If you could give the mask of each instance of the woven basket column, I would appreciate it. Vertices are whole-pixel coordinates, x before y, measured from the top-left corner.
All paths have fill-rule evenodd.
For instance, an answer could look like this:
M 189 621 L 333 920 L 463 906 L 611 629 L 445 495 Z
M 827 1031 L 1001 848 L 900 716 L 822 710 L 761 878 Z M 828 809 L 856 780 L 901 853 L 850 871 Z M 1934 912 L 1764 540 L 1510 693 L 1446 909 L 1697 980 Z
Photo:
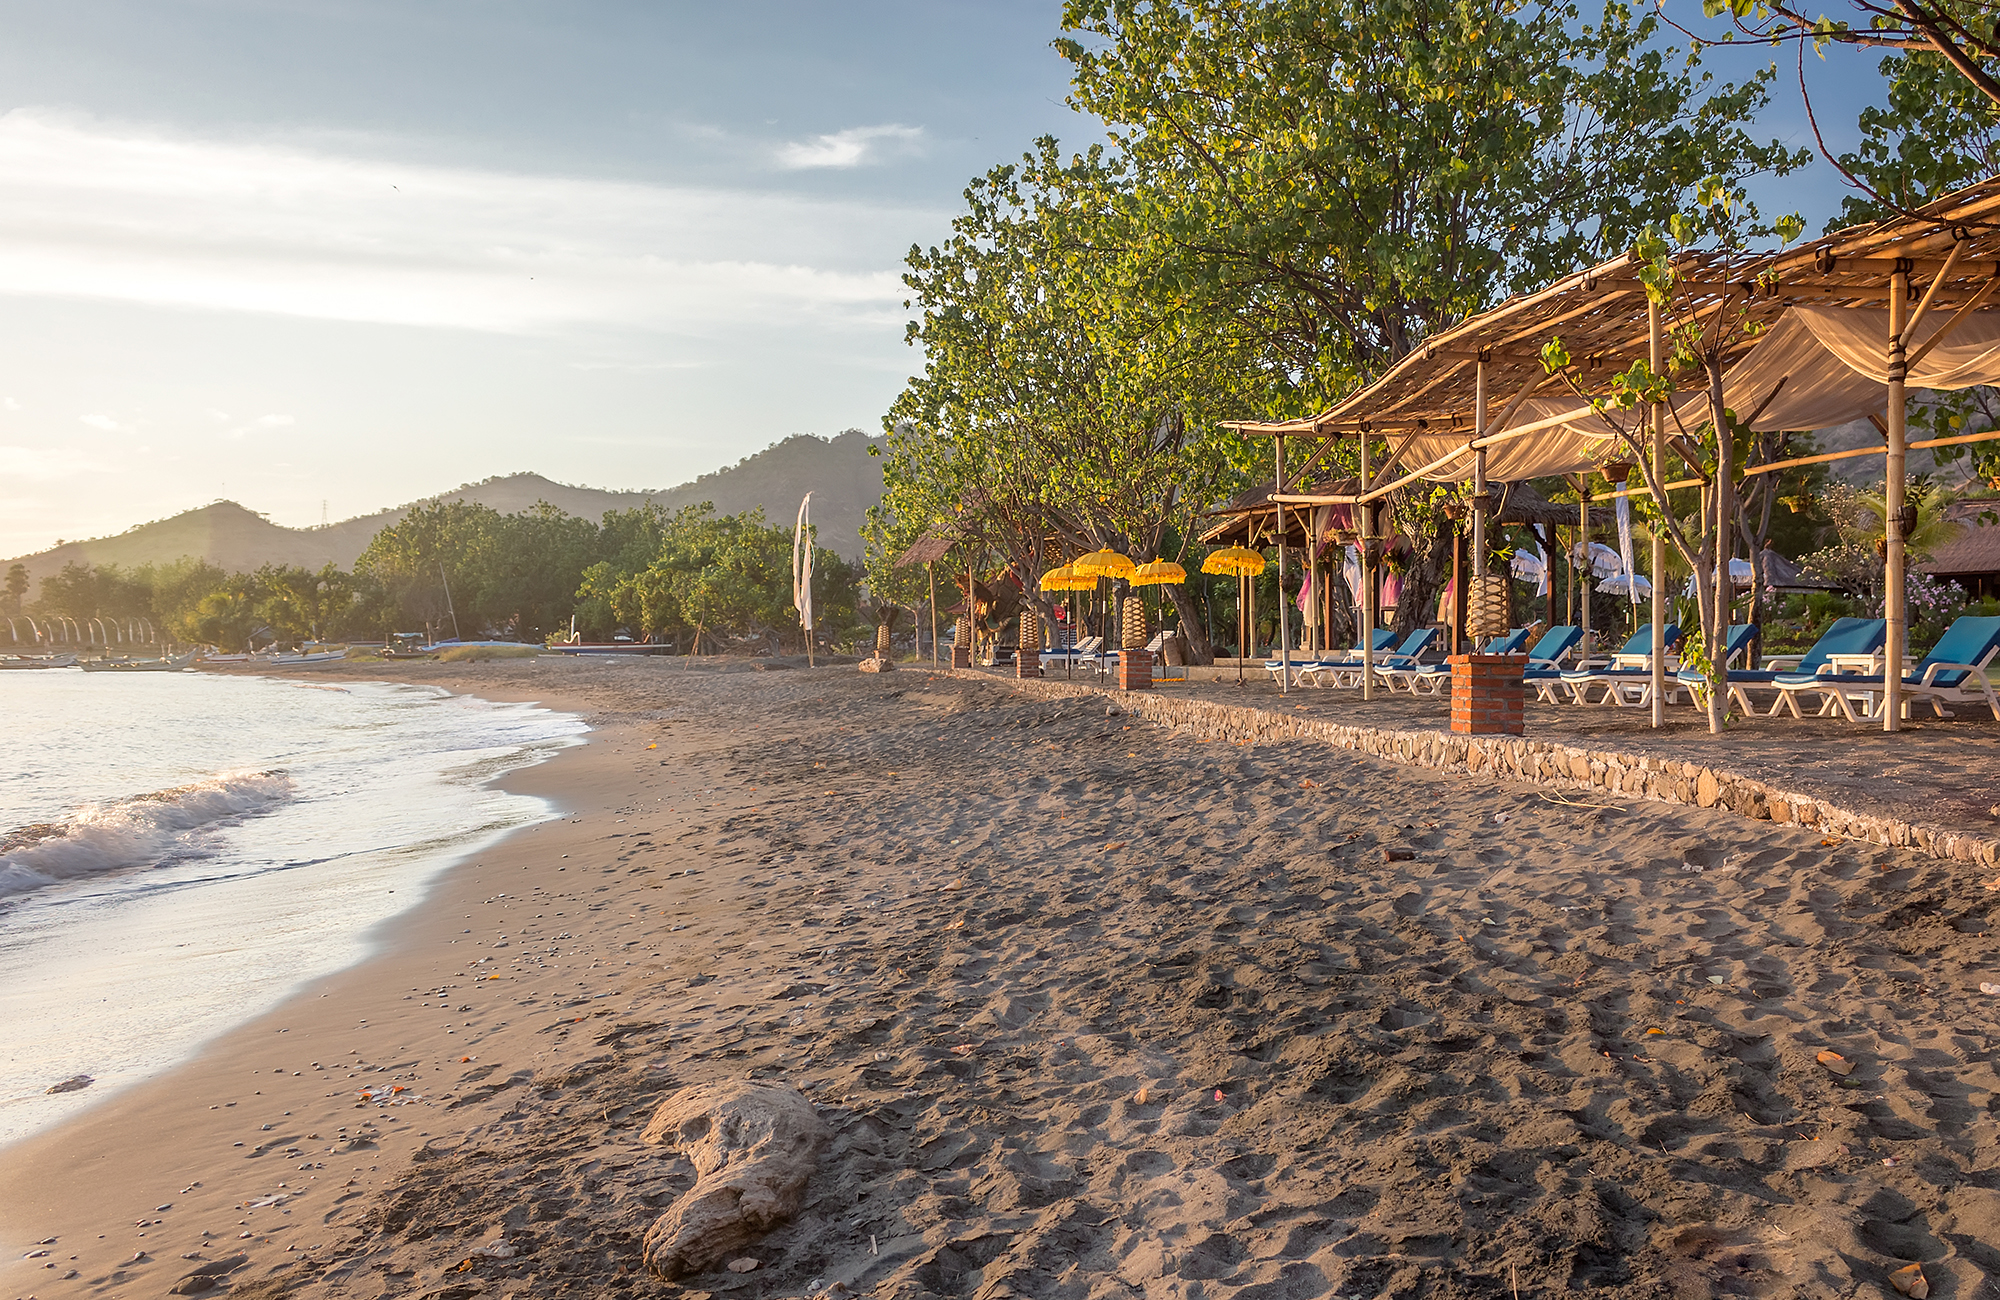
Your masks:
M 1016 664 L 1018 678 L 1039 678 L 1042 674 L 1040 659 L 1041 635 L 1038 612 L 1033 606 L 1025 607 L 1019 617 L 1017 639 Z
M 956 623 L 956 634 L 952 651 L 951 666 L 955 668 L 970 668 L 972 664 L 972 619 L 962 616 Z
M 890 656 L 890 627 L 886 624 L 880 624 L 877 629 L 875 655 L 877 659 L 887 660 Z
M 1129 596 L 1123 606 L 1122 646 L 1117 669 L 1118 684 L 1121 690 L 1152 690 L 1152 656 L 1145 648 L 1147 641 L 1147 620 L 1143 601 L 1137 596 Z
M 1488 574 L 1471 577 L 1467 591 L 1466 630 L 1469 636 L 1482 639 L 1503 635 L 1509 630 L 1508 576 L 1503 574 Z
M 1137 596 L 1128 596 L 1123 604 L 1122 649 L 1143 649 L 1147 642 L 1147 618 L 1143 601 Z

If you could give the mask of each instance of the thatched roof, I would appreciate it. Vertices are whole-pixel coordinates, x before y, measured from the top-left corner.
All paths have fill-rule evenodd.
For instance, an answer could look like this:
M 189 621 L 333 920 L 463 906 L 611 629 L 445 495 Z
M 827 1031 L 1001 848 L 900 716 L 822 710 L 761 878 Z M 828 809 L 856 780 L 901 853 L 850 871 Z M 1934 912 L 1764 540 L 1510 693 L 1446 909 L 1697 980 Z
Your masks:
M 1647 356 L 1649 333 L 1646 290 L 1638 278 L 1644 263 L 1628 255 L 1571 275 L 1542 290 L 1513 298 L 1434 337 L 1375 381 L 1315 417 L 1285 422 L 1231 422 L 1244 433 L 1298 436 L 1356 435 L 1365 427 L 1378 437 L 1411 431 L 1472 436 L 1476 362 L 1483 354 L 1495 414 L 1518 392 L 1543 380 L 1539 347 L 1555 333 L 1584 370 L 1611 373 Z M 1676 269 L 1696 316 L 1725 305 L 1746 310 L 1750 320 L 1768 328 L 1794 304 L 1882 308 L 1890 298 L 1890 275 L 1900 267 L 1922 288 L 1940 274 L 1955 243 L 1963 244 L 1930 310 L 1949 312 L 1967 304 L 2000 270 L 2000 178 L 1951 194 L 1920 210 L 1921 215 L 1843 229 L 1806 243 L 1768 263 L 1777 278 L 1768 284 L 1731 280 L 1736 267 L 1712 253 L 1691 252 L 1676 258 Z M 1755 346 L 1758 336 L 1743 330 L 1729 347 L 1732 358 Z M 1695 387 L 1705 381 L 1691 371 L 1682 382 Z M 2000 301 L 1985 299 L 1979 310 L 2000 310 Z
M 1205 545 L 1275 546 L 1277 542 L 1277 504 L 1272 501 L 1273 483 L 1266 481 L 1243 491 L 1222 506 L 1203 515 L 1215 521 L 1198 536 Z M 1579 509 L 1575 503 L 1552 503 L 1525 482 L 1512 485 L 1490 485 L 1498 506 L 1497 523 L 1572 527 L 1578 523 Z M 1308 543 L 1312 523 L 1322 520 L 1317 507 L 1292 505 L 1285 509 L 1285 545 L 1298 548 Z M 1337 534 L 1354 532 L 1359 509 L 1337 505 L 1327 508 L 1321 540 L 1330 540 Z M 1346 478 L 1301 490 L 1314 495 L 1344 495 L 1358 490 L 1358 479 Z M 1593 528 L 1615 528 L 1615 508 L 1593 504 L 1590 517 Z M 1288 496 L 1295 489 L 1287 485 Z
M 1928 562 L 1918 566 L 1919 571 L 1938 576 L 2000 575 L 2000 526 L 1978 523 L 1976 510 L 1971 512 L 1963 530 L 1954 540 L 1937 549 Z M 2000 510 L 2000 500 L 1990 500 L 1983 503 L 1987 509 Z

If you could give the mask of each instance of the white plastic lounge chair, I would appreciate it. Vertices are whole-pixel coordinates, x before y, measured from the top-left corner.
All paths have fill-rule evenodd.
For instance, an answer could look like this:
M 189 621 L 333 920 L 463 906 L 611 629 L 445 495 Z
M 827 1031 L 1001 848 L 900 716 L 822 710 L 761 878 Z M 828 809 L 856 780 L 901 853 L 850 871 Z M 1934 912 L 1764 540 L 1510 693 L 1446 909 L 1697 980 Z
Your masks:
M 1347 665 L 1359 665 L 1361 661 L 1361 642 L 1358 637 L 1355 645 L 1342 655 L 1313 659 L 1297 658 L 1292 661 L 1293 684 L 1305 684 L 1310 676 L 1313 684 L 1319 686 L 1318 676 Z M 1387 629 L 1376 629 L 1373 635 L 1373 647 L 1377 656 L 1384 654 L 1394 642 L 1394 633 Z M 1275 680 L 1281 676 L 1283 668 L 1282 661 L 1274 660 L 1265 664 Z
M 1838 672 L 1842 658 L 1850 661 L 1865 657 L 1879 665 L 1879 655 L 1886 637 L 1886 621 L 1881 619 L 1837 618 L 1803 656 L 1768 656 L 1762 669 L 1729 671 L 1728 679 L 1731 695 L 1746 714 L 1756 714 L 1749 692 L 1763 690 L 1777 693 L 1765 716 L 1776 716 L 1781 709 L 1788 709 L 1794 717 L 1802 717 L 1797 702 L 1799 695 L 1816 684 L 1818 678 Z M 1835 706 L 1829 700 L 1821 700 L 1821 712 L 1832 712 Z M 1702 680 L 1692 675 L 1688 685 Z
M 1392 674 L 1400 685 L 1415 695 L 1440 695 L 1452 677 L 1449 662 L 1416 665 L 1410 668 L 1398 669 Z M 1490 639 L 1478 652 L 1486 654 L 1517 654 L 1526 652 L 1530 628 L 1520 628 Z
M 2000 721 L 2000 698 L 1996 696 L 1986 668 L 2000 651 L 2000 617 L 1965 616 L 1955 620 L 1914 672 L 1902 675 L 1906 712 L 1911 702 L 1927 702 L 1940 718 L 1955 716 L 1943 707 L 1944 700 L 1985 702 Z M 1781 675 L 1775 685 L 1787 693 L 1815 693 L 1822 697 L 1821 715 L 1835 708 L 1851 722 L 1880 716 L 1886 681 L 1886 673 L 1868 674 L 1818 674 L 1794 684 Z M 1857 697 L 1863 701 L 1863 711 L 1858 717 L 1852 706 Z
M 1624 707 L 1646 707 L 1651 703 L 1652 687 L 1651 655 L 1652 623 L 1642 626 L 1608 662 L 1563 671 L 1560 676 L 1561 687 L 1569 693 L 1570 702 L 1578 704 L 1608 704 Z M 1671 623 L 1665 626 L 1664 644 L 1669 654 L 1680 644 L 1681 628 Z M 1737 652 L 1748 645 L 1756 629 L 1744 624 L 1740 638 L 1731 629 Z M 1594 687 L 1604 693 L 1594 701 L 1589 696 Z

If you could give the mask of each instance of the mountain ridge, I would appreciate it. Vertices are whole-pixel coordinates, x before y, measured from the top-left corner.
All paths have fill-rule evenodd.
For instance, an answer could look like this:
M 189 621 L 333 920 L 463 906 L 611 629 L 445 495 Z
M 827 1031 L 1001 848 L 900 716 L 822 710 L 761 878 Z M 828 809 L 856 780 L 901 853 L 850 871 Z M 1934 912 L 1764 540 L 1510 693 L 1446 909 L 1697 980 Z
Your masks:
M 761 507 L 772 524 L 790 524 L 805 492 L 813 492 L 813 518 L 821 545 L 851 559 L 863 553 L 859 532 L 866 510 L 881 501 L 880 463 L 867 453 L 875 439 L 856 429 L 829 436 L 795 434 L 737 462 L 672 488 L 653 490 L 598 489 L 560 483 L 532 471 L 492 477 L 395 507 L 317 527 L 288 528 L 234 501 L 220 500 L 107 537 L 67 542 L 37 553 L 0 561 L 0 569 L 21 562 L 36 583 L 73 562 L 129 568 L 192 557 L 235 571 L 252 570 L 266 563 L 318 568 L 329 562 L 349 570 L 375 534 L 412 510 L 437 502 L 472 501 L 508 515 L 545 501 L 570 514 L 597 520 L 606 511 L 632 509 L 652 501 L 671 511 L 706 501 L 726 516 Z

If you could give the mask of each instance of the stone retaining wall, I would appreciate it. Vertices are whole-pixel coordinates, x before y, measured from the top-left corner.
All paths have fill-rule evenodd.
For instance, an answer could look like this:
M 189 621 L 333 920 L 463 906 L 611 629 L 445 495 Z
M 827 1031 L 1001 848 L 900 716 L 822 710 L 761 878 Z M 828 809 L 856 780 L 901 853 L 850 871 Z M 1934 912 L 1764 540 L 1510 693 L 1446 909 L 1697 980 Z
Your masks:
M 1429 730 L 1394 730 L 1342 724 L 1255 708 L 1144 692 L 1119 693 L 1084 684 L 1055 680 L 1013 681 L 974 671 L 946 670 L 950 676 L 979 681 L 1044 698 L 1101 697 L 1136 716 L 1206 739 L 1261 743 L 1309 740 L 1403 764 L 1451 772 L 1490 772 L 1543 785 L 1708 808 L 1725 808 L 1751 819 L 1800 824 L 1832 835 L 1915 849 L 1935 857 L 1987 864 L 2000 863 L 2000 841 L 1853 811 L 1809 795 L 1780 789 L 1758 780 L 1693 762 L 1580 748 L 1571 745 L 1510 736 L 1469 736 Z

